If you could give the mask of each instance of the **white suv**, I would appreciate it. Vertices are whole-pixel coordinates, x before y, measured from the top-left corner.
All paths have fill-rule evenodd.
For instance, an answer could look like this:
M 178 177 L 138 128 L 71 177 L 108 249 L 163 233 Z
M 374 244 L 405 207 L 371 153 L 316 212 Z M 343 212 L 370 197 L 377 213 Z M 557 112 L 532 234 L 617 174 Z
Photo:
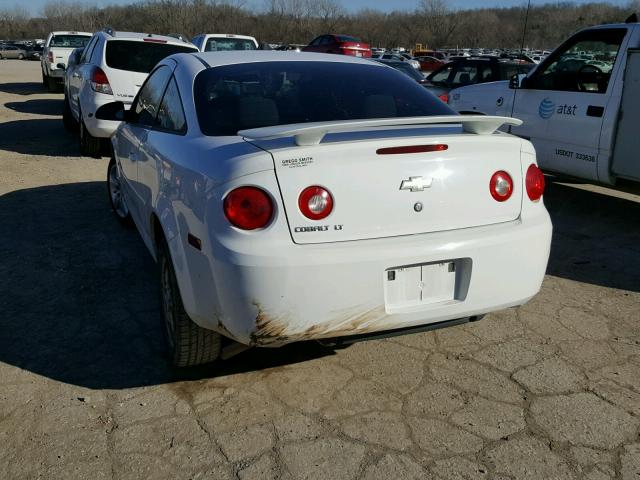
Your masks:
M 221 51 L 240 50 L 256 50 L 260 48 L 257 41 L 254 37 L 232 34 L 200 34 L 193 37 L 192 42 L 201 52 Z
M 81 150 L 83 155 L 99 156 L 102 149 L 102 139 L 110 137 L 121 122 L 96 119 L 95 112 L 102 105 L 116 101 L 122 101 L 128 109 L 148 74 L 159 61 L 168 56 L 177 53 L 186 53 L 198 51 L 193 45 L 172 37 L 144 33 L 116 32 L 111 29 L 107 29 L 94 34 L 75 65 L 70 65 L 65 84 L 64 121 L 66 128 L 75 130 L 79 124 Z

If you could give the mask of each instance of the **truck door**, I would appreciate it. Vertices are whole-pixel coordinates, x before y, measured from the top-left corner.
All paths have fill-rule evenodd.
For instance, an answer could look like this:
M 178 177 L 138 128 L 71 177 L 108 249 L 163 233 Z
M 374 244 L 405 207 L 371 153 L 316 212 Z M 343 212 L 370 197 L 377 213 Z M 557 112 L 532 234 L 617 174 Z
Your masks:
M 598 180 L 598 155 L 601 130 L 614 82 L 609 80 L 614 79 L 621 62 L 617 60 L 628 29 L 619 27 L 591 29 L 579 32 L 564 43 L 524 80 L 521 86 L 515 92 L 513 116 L 524 120 L 524 125 L 512 128 L 512 133 L 529 138 L 536 148 L 538 161 L 542 168 L 591 180 Z
M 633 180 L 640 181 L 640 158 L 638 154 L 638 140 L 636 136 L 638 132 L 638 125 L 640 125 L 640 112 L 637 101 L 640 96 L 640 50 L 628 50 L 621 105 L 613 154 L 612 170 L 615 175 Z

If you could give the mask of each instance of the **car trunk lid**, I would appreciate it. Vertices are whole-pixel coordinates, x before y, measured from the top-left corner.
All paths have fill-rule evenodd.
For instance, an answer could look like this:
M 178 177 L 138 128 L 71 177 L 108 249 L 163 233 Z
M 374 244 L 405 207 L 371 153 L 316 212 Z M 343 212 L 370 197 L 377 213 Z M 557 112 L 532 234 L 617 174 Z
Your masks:
M 294 242 L 301 244 L 359 240 L 452 230 L 512 221 L 520 217 L 522 185 L 519 141 L 511 137 L 499 135 L 463 135 L 460 126 L 432 126 L 409 130 L 405 127 L 396 127 L 382 131 L 365 130 L 328 134 L 321 143 L 298 146 L 293 138 L 253 139 L 250 141 L 272 154 L 289 228 Z M 329 191 L 333 199 L 333 209 L 329 217 L 314 221 L 304 216 L 298 204 L 300 193 L 309 186 L 320 186 Z M 507 171 L 513 180 L 514 190 L 509 200 L 502 202 L 495 201 L 489 191 L 490 180 L 494 172 Z M 425 147 L 414 153 L 398 153 L 397 147 L 417 147 Z

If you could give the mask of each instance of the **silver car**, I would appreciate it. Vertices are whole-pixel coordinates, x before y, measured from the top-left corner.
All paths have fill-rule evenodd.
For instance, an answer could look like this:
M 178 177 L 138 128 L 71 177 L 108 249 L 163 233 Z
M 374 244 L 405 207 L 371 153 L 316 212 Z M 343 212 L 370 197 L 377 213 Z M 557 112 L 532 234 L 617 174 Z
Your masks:
M 20 48 L 12 45 L 0 45 L 0 59 L 18 59 L 23 60 L 26 56 L 26 50 Z

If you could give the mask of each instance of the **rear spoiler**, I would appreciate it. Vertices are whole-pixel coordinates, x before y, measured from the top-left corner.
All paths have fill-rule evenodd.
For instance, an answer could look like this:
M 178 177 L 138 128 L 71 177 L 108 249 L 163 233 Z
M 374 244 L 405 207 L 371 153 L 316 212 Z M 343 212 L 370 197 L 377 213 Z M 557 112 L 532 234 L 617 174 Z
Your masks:
M 298 146 L 307 146 L 319 144 L 327 133 L 334 132 L 344 132 L 367 128 L 453 124 L 462 124 L 464 132 L 473 134 L 486 135 L 492 134 L 503 125 L 520 126 L 523 122 L 518 119 L 508 117 L 475 115 L 450 115 L 446 116 L 430 116 L 338 121 L 334 122 L 318 122 L 271 126 L 238 131 L 238 135 L 250 140 L 267 140 L 291 136 L 295 136 L 295 141 Z

